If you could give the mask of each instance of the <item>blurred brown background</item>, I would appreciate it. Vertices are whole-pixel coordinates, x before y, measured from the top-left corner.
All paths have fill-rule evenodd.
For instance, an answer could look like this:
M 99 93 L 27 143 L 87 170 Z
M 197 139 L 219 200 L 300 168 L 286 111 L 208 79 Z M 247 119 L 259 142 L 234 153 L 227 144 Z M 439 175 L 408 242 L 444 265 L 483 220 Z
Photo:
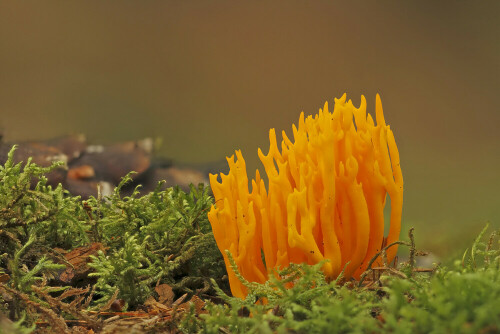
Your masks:
M 257 147 L 267 148 L 269 127 L 289 131 L 301 112 L 314 115 L 327 99 L 331 104 L 346 91 L 357 106 L 363 93 L 367 98 L 370 112 L 374 111 L 375 93 L 381 94 L 387 121 L 394 131 L 400 151 L 405 181 L 404 227 L 417 226 L 417 242 L 440 255 L 446 255 L 472 239 L 488 221 L 500 227 L 500 94 L 500 1 L 424 2 L 387 1 L 343 4 L 329 1 L 245 2 L 214 1 L 80 2 L 25 2 L 3 1 L 0 5 L 0 124 L 6 140 L 42 139 L 70 133 L 85 133 L 90 141 L 102 143 L 156 136 L 164 139 L 160 154 L 189 164 L 219 160 L 241 148 L 253 175 L 258 164 Z

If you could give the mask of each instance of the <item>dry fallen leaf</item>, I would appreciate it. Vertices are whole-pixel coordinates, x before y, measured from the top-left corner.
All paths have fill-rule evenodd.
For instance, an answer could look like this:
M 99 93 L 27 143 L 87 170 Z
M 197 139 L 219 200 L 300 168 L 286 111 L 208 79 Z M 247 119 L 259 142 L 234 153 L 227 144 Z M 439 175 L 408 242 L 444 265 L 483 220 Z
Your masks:
M 62 282 L 68 283 L 77 275 L 83 275 L 89 271 L 90 269 L 87 264 L 89 261 L 91 255 L 96 255 L 99 250 L 105 250 L 104 246 L 100 243 L 92 243 L 91 245 L 77 248 L 66 254 L 64 256 L 68 263 L 72 265 L 67 267 L 60 275 L 59 278 Z
M 155 287 L 155 289 L 158 295 L 158 302 L 159 302 L 167 306 L 171 307 L 174 299 L 174 293 L 172 289 L 172 287 L 167 284 L 161 284 Z
M 0 283 L 2 283 L 7 282 L 10 278 L 10 276 L 9 275 L 4 273 L 0 273 Z

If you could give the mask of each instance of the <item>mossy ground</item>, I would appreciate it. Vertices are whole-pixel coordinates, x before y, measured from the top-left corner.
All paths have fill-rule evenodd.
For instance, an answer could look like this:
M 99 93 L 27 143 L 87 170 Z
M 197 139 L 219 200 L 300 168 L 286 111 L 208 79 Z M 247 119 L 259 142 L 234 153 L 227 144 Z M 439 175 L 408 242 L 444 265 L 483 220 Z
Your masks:
M 85 201 L 71 195 L 61 187 L 53 188 L 47 186 L 43 175 L 58 166 L 42 168 L 29 162 L 14 164 L 11 157 L 0 170 L 0 333 L 118 333 L 125 330 L 140 333 L 458 333 L 500 333 L 500 250 L 497 232 L 487 236 L 485 228 L 466 253 L 449 267 L 417 268 L 415 258 L 424 254 L 417 251 L 411 234 L 401 247 L 409 247 L 409 261 L 372 268 L 361 282 L 339 280 L 327 283 L 319 266 L 295 265 L 273 274 L 266 284 L 244 282 L 250 292 L 245 300 L 230 297 L 224 263 L 215 243 L 206 214 L 213 201 L 206 186 L 192 187 L 189 193 L 173 188 L 164 189 L 160 183 L 156 190 L 144 196 L 135 192 L 130 196 L 122 197 L 119 190 L 130 178 L 125 178 L 110 197 L 95 197 Z M 84 262 L 80 265 L 68 256 L 71 250 Z

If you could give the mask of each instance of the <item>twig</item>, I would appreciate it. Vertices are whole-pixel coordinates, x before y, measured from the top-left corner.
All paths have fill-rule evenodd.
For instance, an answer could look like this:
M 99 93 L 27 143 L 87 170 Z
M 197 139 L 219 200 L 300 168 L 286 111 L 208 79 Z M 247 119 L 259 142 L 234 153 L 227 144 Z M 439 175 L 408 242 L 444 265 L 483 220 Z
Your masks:
M 371 267 L 378 257 L 384 252 L 391 247 L 395 246 L 396 245 L 404 245 L 409 246 L 411 245 L 407 242 L 403 241 L 396 241 L 386 246 L 373 257 L 368 264 L 367 268 L 363 274 L 361 275 L 360 280 L 357 287 L 361 287 L 363 282 L 365 278 L 369 273 L 373 271 Z
M 415 253 L 416 251 L 415 246 L 414 233 L 413 235 L 414 229 L 414 227 L 411 227 L 408 233 L 410 241 L 410 246 L 409 261 L 409 265 L 411 270 L 409 272 L 411 278 L 412 272 L 413 274 L 413 269 L 415 266 Z

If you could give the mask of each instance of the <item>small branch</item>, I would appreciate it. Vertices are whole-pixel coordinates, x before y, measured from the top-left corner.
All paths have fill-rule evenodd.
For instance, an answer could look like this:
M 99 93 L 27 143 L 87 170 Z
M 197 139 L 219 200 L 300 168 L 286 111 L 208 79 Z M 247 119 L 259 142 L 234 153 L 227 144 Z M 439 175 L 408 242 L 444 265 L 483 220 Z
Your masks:
M 387 249 L 396 245 L 402 245 L 411 246 L 411 244 L 407 242 L 403 241 L 396 241 L 384 247 L 381 251 L 380 251 L 372 258 L 368 264 L 367 268 L 363 274 L 361 276 L 358 285 L 360 288 L 362 285 L 364 280 L 369 273 L 373 271 L 372 267 L 371 267 L 378 257 L 387 251 Z
M 413 231 L 414 233 L 414 227 L 411 227 L 408 233 L 410 241 L 410 247 L 409 260 L 410 272 L 410 276 L 413 272 L 413 268 L 415 267 L 415 256 L 416 250 L 414 236 Z

